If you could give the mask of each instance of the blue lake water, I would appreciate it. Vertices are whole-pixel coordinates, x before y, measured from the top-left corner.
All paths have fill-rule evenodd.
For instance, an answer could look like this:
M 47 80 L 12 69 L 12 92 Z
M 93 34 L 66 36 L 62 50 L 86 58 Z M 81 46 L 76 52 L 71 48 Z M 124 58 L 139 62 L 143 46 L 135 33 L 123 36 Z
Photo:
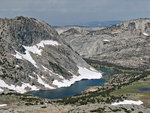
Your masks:
M 140 91 L 150 91 L 150 88 L 145 88 L 147 87 L 143 88 L 139 88 Z
M 56 89 L 50 90 L 46 90 L 32 91 L 27 93 L 30 94 L 41 97 L 41 98 L 56 99 L 64 98 L 70 96 L 72 96 L 76 94 L 81 94 L 83 90 L 84 91 L 87 87 L 92 86 L 99 86 L 103 85 L 106 81 L 105 75 L 104 78 L 98 79 L 91 79 L 93 80 L 84 79 L 80 81 L 78 81 L 73 84 L 69 87 L 64 87 Z M 112 74 L 114 72 L 108 71 L 103 70 L 103 72 Z
M 33 91 L 27 93 L 30 94 L 44 98 L 53 99 L 58 99 L 63 98 L 77 94 L 81 94 L 81 92 L 85 90 L 88 86 L 100 86 L 106 82 L 106 79 L 102 78 L 103 79 L 84 80 L 86 79 L 79 81 L 78 81 L 73 84 L 69 87 L 65 87 L 51 90 L 45 90 Z

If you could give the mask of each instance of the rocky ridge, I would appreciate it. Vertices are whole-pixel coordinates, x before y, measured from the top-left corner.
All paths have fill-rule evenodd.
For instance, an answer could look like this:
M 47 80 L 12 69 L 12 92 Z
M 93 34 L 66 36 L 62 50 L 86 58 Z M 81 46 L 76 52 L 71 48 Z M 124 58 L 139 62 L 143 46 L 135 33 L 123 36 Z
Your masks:
M 122 22 L 123 23 L 118 24 L 98 30 L 86 33 L 87 34 L 81 33 L 80 36 L 76 34 L 72 34 L 68 31 L 62 33 L 61 36 L 64 40 L 65 39 L 68 44 L 83 57 L 101 61 L 104 61 L 115 64 L 128 67 L 133 67 L 137 68 L 140 67 L 144 69 L 149 69 L 150 67 L 150 52 L 149 54 L 150 48 L 150 19 L 144 18 L 145 19 L 140 18 L 140 19 L 131 20 Z
M 20 16 L 12 19 L 0 19 L 0 76 L 0 91 L 9 90 L 14 90 L 21 93 L 32 90 L 47 89 L 52 89 L 64 86 L 68 86 L 78 80 L 82 79 L 87 72 L 89 72 L 94 75 L 90 78 L 100 78 L 101 74 L 92 68 L 76 53 L 61 39 L 56 31 L 49 25 L 41 20 L 37 20 L 33 18 L 24 17 Z M 88 74 L 85 78 L 89 78 Z

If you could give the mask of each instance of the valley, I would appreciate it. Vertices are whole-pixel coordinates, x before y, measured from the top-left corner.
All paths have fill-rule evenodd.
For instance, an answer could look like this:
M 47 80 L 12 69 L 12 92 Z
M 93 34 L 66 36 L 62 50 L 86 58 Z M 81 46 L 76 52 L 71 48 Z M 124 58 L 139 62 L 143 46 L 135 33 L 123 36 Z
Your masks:
M 20 16 L 11 19 L 5 18 L 0 18 L 0 98 L 0 112 L 9 113 L 13 112 L 28 113 L 42 113 L 40 112 L 49 113 L 86 113 L 91 112 L 106 113 L 110 112 L 134 113 L 150 113 L 150 90 L 139 90 L 142 88 L 150 88 L 150 36 L 150 19 L 146 18 L 125 21 L 115 25 L 101 28 L 97 27 L 89 27 L 69 26 L 54 28 L 42 21 L 34 18 Z M 117 105 L 120 103 L 124 103 L 121 105 Z M 25 93 L 30 91 L 30 94 Z M 62 93 L 62 96 L 58 95 Z
M 11 94 L 4 95 L 3 100 L 5 96 L 9 95 L 10 99 L 9 98 L 10 102 L 2 101 L 0 102 L 8 104 L 9 108 L 13 107 L 12 106 L 12 102 L 14 107 L 15 106 L 14 101 L 14 98 L 17 103 L 19 103 L 16 105 L 22 106 L 22 111 L 22 113 L 24 108 L 24 113 L 26 113 L 25 108 L 26 108 L 32 111 L 31 108 L 36 110 L 34 111 L 43 111 L 48 112 L 48 109 L 52 109 L 56 110 L 61 109 L 62 111 L 71 113 L 74 112 L 119 112 L 121 111 L 126 113 L 127 112 L 139 112 L 148 113 L 149 109 L 149 101 L 150 103 L 149 96 L 150 91 L 144 92 L 142 92 L 138 90 L 138 88 L 143 87 L 149 87 L 149 72 L 144 72 L 140 71 L 135 73 L 136 72 L 132 70 L 134 69 L 128 69 L 121 67 L 120 70 L 122 70 L 117 72 L 117 71 L 113 74 L 109 74 L 109 76 L 107 76 L 107 81 L 104 85 L 95 87 L 90 87 L 90 90 L 86 90 L 81 94 L 76 95 L 71 97 L 67 97 L 63 99 L 56 99 L 52 100 L 46 99 L 41 99 L 37 97 L 34 97 L 30 95 L 24 95 L 18 94 L 18 95 L 9 93 Z M 114 106 L 110 105 L 114 102 L 122 101 L 125 100 L 140 100 L 142 101 L 144 106 L 143 107 L 135 105 L 130 105 Z M 105 66 L 106 67 L 115 70 L 115 68 L 119 68 L 117 66 L 107 65 L 101 65 L 101 67 Z M 18 107 L 15 107 L 15 111 L 16 110 L 20 110 L 21 111 Z M 7 112 L 8 108 L 4 107 Z M 11 98 L 13 98 L 13 103 L 12 101 L 11 103 Z M 136 74 L 136 76 L 130 76 L 133 75 Z M 90 91 L 94 89 L 96 90 L 94 91 Z M 13 109 L 8 109 L 11 110 Z

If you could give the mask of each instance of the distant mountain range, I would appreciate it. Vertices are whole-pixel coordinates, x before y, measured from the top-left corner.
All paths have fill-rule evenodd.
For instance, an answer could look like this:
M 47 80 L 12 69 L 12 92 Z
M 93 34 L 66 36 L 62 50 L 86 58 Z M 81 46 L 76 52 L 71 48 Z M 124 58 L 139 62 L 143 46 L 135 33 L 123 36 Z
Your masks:
M 95 21 L 83 23 L 75 24 L 65 25 L 68 26 L 72 26 L 85 27 L 106 27 L 114 25 L 122 22 L 121 20 L 114 20 L 110 21 Z M 59 25 L 61 26 L 52 26 L 55 28 L 63 27 L 63 25 Z
M 78 24 L 81 26 L 94 27 L 105 27 L 114 25 L 122 22 L 123 21 L 117 20 L 113 20 L 111 21 L 96 21 L 84 23 Z
M 115 25 L 102 28 L 90 27 L 89 28 L 85 27 L 73 27 L 67 28 L 68 30 L 65 28 L 59 29 L 59 34 L 61 30 L 61 35 L 62 39 L 65 39 L 68 44 L 72 47 L 74 51 L 78 52 L 82 57 L 86 58 L 90 58 L 95 60 L 104 61 L 128 67 L 140 67 L 145 69 L 149 69 L 150 67 L 150 60 L 149 56 L 150 56 L 149 52 L 150 50 L 149 46 L 150 36 L 150 19 L 145 18 L 137 19 L 133 20 L 125 21 Z M 94 26 L 94 22 L 93 24 L 89 24 L 90 26 Z M 95 25 L 96 27 L 96 23 L 95 21 Z M 106 25 L 110 25 L 109 24 L 105 24 Z

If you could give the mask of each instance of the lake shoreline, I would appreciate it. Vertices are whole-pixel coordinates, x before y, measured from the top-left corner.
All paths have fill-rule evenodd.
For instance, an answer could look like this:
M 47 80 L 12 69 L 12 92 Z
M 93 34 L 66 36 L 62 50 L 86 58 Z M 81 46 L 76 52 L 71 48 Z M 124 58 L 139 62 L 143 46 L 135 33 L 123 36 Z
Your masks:
M 28 94 L 29 94 L 43 98 L 50 99 L 60 99 L 72 96 L 79 94 L 81 94 L 85 92 L 87 88 L 88 89 L 90 87 L 94 87 L 98 86 L 97 87 L 101 86 L 105 83 L 107 82 L 107 75 L 105 74 L 110 74 L 114 73 L 111 71 L 105 70 L 98 68 L 100 69 L 96 69 L 102 71 L 103 74 L 101 78 L 99 79 L 83 79 L 79 81 L 76 81 L 75 83 L 68 87 L 63 87 L 55 89 L 49 90 L 44 90 L 32 91 L 25 93 Z

